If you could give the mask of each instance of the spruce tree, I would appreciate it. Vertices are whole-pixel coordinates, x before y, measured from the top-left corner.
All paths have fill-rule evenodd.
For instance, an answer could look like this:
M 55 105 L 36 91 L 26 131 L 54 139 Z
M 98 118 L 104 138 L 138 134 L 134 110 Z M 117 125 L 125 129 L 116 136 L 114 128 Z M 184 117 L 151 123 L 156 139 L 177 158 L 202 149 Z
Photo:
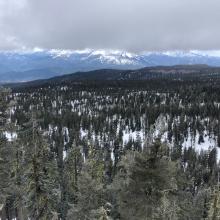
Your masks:
M 11 121 L 9 117 L 10 107 L 10 99 L 9 101 L 10 90 L 6 89 L 0 88 L 0 212 L 2 212 L 2 216 L 0 216 L 2 219 L 7 218 L 9 219 L 14 217 L 14 199 L 15 193 L 14 189 L 15 185 L 14 178 L 15 174 L 14 171 L 15 149 L 14 145 L 11 139 L 11 142 L 9 142 L 8 138 L 12 139 L 11 138 L 10 136 L 13 131 L 12 132 L 13 127 Z M 7 139 L 7 135 L 9 136 Z
M 164 154 L 166 151 L 161 144 L 157 143 L 151 147 L 151 149 L 146 153 L 133 152 L 129 152 L 125 155 L 120 163 L 119 167 L 119 171 L 113 183 L 113 189 L 116 193 L 118 209 L 121 219 L 131 220 L 146 219 L 161 219 L 161 216 L 166 216 L 166 214 L 174 212 L 177 212 L 177 210 L 171 210 L 172 205 L 167 207 L 166 213 L 162 213 L 162 210 L 164 210 L 164 205 L 165 198 L 169 200 L 169 195 L 175 192 L 177 189 L 175 177 L 176 169 L 175 163 L 170 161 Z M 172 204 L 172 200 L 170 199 L 170 204 Z M 175 213 L 171 214 L 175 217 Z
M 55 214 L 56 216 L 57 208 L 58 186 L 56 181 L 57 177 L 57 171 L 54 156 L 50 151 L 49 146 L 42 133 L 39 129 L 37 125 L 37 120 L 35 114 L 33 113 L 29 122 L 26 124 L 24 129 L 20 132 L 20 136 L 24 150 L 24 161 L 25 171 L 24 169 L 25 186 L 24 190 L 26 195 L 25 200 L 25 204 L 27 208 L 28 212 L 28 216 L 30 219 L 43 220 L 52 219 Z

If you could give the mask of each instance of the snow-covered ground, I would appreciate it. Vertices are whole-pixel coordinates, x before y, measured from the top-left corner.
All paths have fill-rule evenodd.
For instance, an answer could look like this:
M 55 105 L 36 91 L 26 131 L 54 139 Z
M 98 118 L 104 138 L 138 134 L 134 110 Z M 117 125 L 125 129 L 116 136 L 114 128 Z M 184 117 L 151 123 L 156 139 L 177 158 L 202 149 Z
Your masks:
M 219 163 L 220 159 L 220 148 L 218 147 L 217 146 L 217 137 L 212 136 L 208 135 L 206 131 L 203 134 L 203 142 L 199 143 L 199 136 L 200 136 L 198 131 L 197 130 L 195 137 L 192 137 L 191 133 L 189 131 L 188 135 L 187 139 L 186 137 L 182 145 L 185 148 L 193 147 L 197 152 L 205 151 L 209 151 L 213 149 L 214 148 L 216 148 L 217 152 L 217 160 Z
M 207 152 L 213 149 L 214 148 L 216 148 L 217 152 L 217 161 L 220 162 L 220 149 L 217 145 L 217 137 L 208 133 L 206 130 L 202 133 L 203 139 L 203 141 L 199 143 L 199 139 L 200 135 L 198 131 L 197 130 L 195 136 L 192 136 L 192 135 L 189 128 L 188 130 L 188 134 L 186 138 L 184 140 L 182 144 L 183 149 L 186 148 L 188 148 L 187 149 L 191 147 L 195 149 L 196 152 L 200 153 L 201 151 L 205 151 Z M 161 142 L 168 142 L 167 137 L 168 132 L 167 131 L 167 120 L 165 116 L 161 115 L 160 115 L 156 121 L 154 127 L 152 137 L 153 135 L 153 139 L 158 138 L 160 138 Z M 173 146 L 173 143 L 171 143 L 171 146 Z M 179 121 L 179 118 L 176 120 Z
M 10 142 L 16 139 L 17 137 L 17 133 L 15 132 L 10 132 L 6 131 L 5 133 L 4 131 L 4 134 L 8 141 Z

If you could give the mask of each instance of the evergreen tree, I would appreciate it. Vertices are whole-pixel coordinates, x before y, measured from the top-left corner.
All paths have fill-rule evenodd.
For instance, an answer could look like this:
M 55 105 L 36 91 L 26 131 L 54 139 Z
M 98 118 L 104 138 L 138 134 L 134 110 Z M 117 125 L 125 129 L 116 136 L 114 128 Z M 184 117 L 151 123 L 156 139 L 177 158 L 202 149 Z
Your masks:
M 38 129 L 36 117 L 32 114 L 30 121 L 26 124 L 24 129 L 20 133 L 20 137 L 23 141 L 24 155 L 24 164 L 25 168 L 24 172 L 25 184 L 25 193 L 26 195 L 25 200 L 26 206 L 28 210 L 28 215 L 30 219 L 43 220 L 52 219 L 55 214 L 56 214 L 57 208 L 58 187 L 56 182 L 57 172 L 56 166 L 53 154 L 49 150 L 49 146 L 43 136 L 42 132 Z
M 131 220 L 140 219 L 157 219 L 162 217 L 160 216 L 166 216 L 166 213 L 161 213 L 164 208 L 163 203 L 164 205 L 164 199 L 170 198 L 167 195 L 174 193 L 177 189 L 175 177 L 176 168 L 175 167 L 175 163 L 170 161 L 164 154 L 165 150 L 161 144 L 157 143 L 152 146 L 147 153 L 130 152 L 125 155 L 120 163 L 119 167 L 120 171 L 117 175 L 114 181 L 113 185 L 113 189 L 116 190 L 117 198 L 118 209 L 120 214 L 120 219 L 133 219 Z M 167 215 L 169 212 L 172 217 L 176 215 L 172 212 L 177 212 L 177 210 L 170 210 L 171 206 L 166 209 Z M 173 202 L 170 200 L 170 204 Z
M 81 173 L 78 180 L 77 201 L 69 211 L 67 219 L 71 220 L 75 220 L 95 219 L 94 217 L 93 219 L 94 214 L 98 212 L 100 214 L 99 212 L 101 208 L 105 205 L 104 180 L 104 166 L 103 162 L 99 156 L 98 152 L 91 151 L 90 157 L 89 158 L 84 165 Z M 102 220 L 101 215 L 100 217 Z
M 15 164 L 14 163 L 16 150 L 15 149 L 15 145 L 11 142 L 8 141 L 8 138 L 12 139 L 11 138 L 10 136 L 13 131 L 11 130 L 12 128 L 12 124 L 10 119 L 9 121 L 10 102 L 9 98 L 10 92 L 10 90 L 0 88 L 0 212 L 2 212 L 2 217 L 0 214 L 0 216 L 3 220 L 5 218 L 9 219 L 13 218 L 14 214 L 15 213 L 11 213 L 14 211 L 13 203 L 14 205 L 14 195 L 15 197 L 14 190 L 13 190 L 15 186 L 14 177 L 15 173 L 14 172 L 14 168 Z M 9 136 L 7 139 L 7 135 Z

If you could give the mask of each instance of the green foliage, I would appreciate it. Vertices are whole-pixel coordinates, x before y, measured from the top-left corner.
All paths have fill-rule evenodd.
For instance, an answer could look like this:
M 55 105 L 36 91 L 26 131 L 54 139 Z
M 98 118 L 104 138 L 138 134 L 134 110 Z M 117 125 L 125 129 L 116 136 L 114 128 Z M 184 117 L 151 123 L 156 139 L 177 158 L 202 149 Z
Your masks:
M 35 219 L 71 220 L 98 219 L 126 220 L 145 219 L 191 220 L 208 219 L 218 215 L 218 191 L 212 190 L 218 183 L 219 165 L 217 161 L 220 130 L 219 118 L 220 88 L 216 82 L 197 81 L 191 80 L 175 81 L 167 80 L 150 80 L 134 82 L 117 81 L 101 82 L 87 82 L 61 83 L 20 89 L 16 91 L 3 90 L 0 94 L 0 207 L 2 211 L 0 217 L 11 220 L 15 218 L 20 220 Z M 204 144 L 208 139 L 216 142 L 216 146 L 211 143 L 208 151 L 198 151 L 198 145 Z M 6 140 L 5 131 L 16 132 L 18 137 L 12 141 Z
M 77 201 L 75 205 L 69 212 L 68 219 L 84 220 L 85 219 L 96 219 L 94 218 L 90 218 L 92 215 L 99 214 L 99 210 L 105 203 L 105 198 L 103 178 L 104 172 L 103 162 L 99 160 L 96 160 L 96 158 L 91 158 L 90 156 L 90 158 L 84 165 L 81 173 L 79 177 L 77 191 L 76 195 L 77 197 Z M 102 219 L 101 217 L 100 215 L 100 219 Z
M 15 195 L 14 189 L 16 184 L 15 182 L 15 178 L 16 172 L 14 169 L 15 163 L 16 151 L 14 143 L 9 143 L 6 137 L 6 132 L 10 133 L 14 131 L 12 131 L 13 126 L 10 120 L 8 120 L 9 114 L 9 110 L 10 100 L 8 99 L 10 92 L 10 90 L 0 88 L 0 207 L 5 208 L 7 207 L 7 210 L 6 217 L 10 217 L 10 214 L 8 210 L 12 208 L 13 200 L 13 198 Z
M 44 220 L 51 219 L 54 214 L 57 210 L 57 200 L 59 195 L 58 186 L 56 180 L 57 174 L 57 170 L 56 165 L 53 154 L 51 152 L 48 144 L 42 134 L 37 127 L 37 121 L 33 116 L 28 124 L 26 124 L 25 130 L 20 131 L 19 136 L 19 140 L 22 141 L 23 155 L 23 163 L 24 167 L 22 177 L 26 180 L 22 183 L 24 184 L 25 201 L 25 205 L 28 211 L 28 217 L 32 219 L 40 219 Z
M 166 216 L 167 212 L 170 215 L 176 215 L 171 212 L 175 212 L 178 210 L 170 210 L 171 206 L 166 206 L 165 201 L 168 199 L 171 205 L 172 201 L 173 200 L 169 200 L 170 195 L 177 190 L 176 177 L 176 164 L 168 158 L 160 153 L 161 152 L 160 147 L 158 143 L 152 146 L 149 153 L 144 153 L 130 152 L 124 156 L 120 164 L 120 171 L 117 175 L 115 179 L 113 184 L 113 188 L 117 193 L 117 199 L 119 212 L 122 219 L 157 219 L 162 216 Z

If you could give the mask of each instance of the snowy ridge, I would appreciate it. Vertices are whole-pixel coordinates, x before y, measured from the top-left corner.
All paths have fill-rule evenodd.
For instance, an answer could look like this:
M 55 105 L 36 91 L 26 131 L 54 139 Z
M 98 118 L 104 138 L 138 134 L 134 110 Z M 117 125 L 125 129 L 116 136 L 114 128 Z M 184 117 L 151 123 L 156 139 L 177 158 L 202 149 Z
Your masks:
M 0 51 L 0 82 L 27 81 L 48 78 L 59 75 L 81 71 L 88 71 L 98 69 L 137 69 L 146 67 L 159 66 L 187 65 L 192 64 L 204 64 L 212 66 L 220 66 L 220 51 L 198 51 L 194 50 L 188 51 L 172 51 L 150 52 L 133 53 L 119 50 L 94 50 L 90 49 L 78 50 L 66 50 L 56 49 L 46 50 L 39 48 L 34 48 L 33 50 L 13 51 Z

